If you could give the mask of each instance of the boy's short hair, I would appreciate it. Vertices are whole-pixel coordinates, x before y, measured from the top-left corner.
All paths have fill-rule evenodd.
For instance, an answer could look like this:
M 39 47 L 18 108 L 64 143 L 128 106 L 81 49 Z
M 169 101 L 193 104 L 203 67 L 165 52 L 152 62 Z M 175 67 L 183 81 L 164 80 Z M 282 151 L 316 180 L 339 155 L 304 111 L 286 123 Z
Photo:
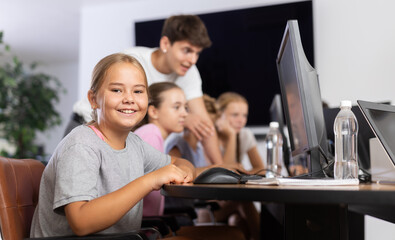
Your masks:
M 162 33 L 162 37 L 164 36 L 168 37 L 172 45 L 175 41 L 187 41 L 191 44 L 199 47 L 206 48 L 210 47 L 212 43 L 208 35 L 207 29 L 202 21 L 198 16 L 194 15 L 177 15 L 167 18 L 163 26 Z

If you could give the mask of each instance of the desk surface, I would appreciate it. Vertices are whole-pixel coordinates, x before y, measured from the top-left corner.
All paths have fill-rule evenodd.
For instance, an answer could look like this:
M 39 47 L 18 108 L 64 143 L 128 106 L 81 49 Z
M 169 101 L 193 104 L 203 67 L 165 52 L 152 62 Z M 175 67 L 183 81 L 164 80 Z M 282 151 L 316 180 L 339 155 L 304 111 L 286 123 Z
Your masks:
M 161 191 L 164 196 L 212 200 L 242 200 L 257 201 L 272 202 L 292 204 L 298 203 L 309 204 L 340 204 L 363 205 L 380 205 L 395 206 L 395 185 L 363 184 L 356 186 L 269 186 L 238 184 L 194 184 L 168 184 L 163 187 Z
M 188 198 L 211 200 L 242 200 L 251 201 L 272 202 L 284 204 L 285 208 L 285 218 L 284 222 L 286 239 L 349 239 L 348 235 L 347 210 L 363 214 L 367 214 L 385 220 L 395 223 L 395 185 L 363 184 L 356 186 L 272 186 L 237 184 L 168 184 L 163 186 L 161 193 L 166 196 Z M 312 221 L 316 223 L 324 221 L 321 231 L 316 232 L 312 230 L 305 224 Z

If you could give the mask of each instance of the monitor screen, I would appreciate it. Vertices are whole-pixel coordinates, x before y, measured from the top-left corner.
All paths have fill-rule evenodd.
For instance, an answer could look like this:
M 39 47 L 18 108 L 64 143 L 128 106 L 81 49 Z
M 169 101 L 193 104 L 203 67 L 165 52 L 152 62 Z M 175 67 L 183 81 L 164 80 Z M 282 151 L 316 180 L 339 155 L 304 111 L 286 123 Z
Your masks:
M 275 96 L 274 96 L 269 110 L 270 116 L 270 121 L 274 121 L 279 123 L 279 128 L 281 132 L 284 132 L 284 117 L 282 105 L 281 100 L 281 95 L 279 94 L 275 94 Z
M 281 134 L 283 138 L 283 158 L 285 166 L 288 167 L 289 165 L 289 153 L 288 136 L 286 133 L 285 129 L 284 118 L 283 109 L 281 100 L 281 96 L 280 94 L 276 94 L 273 99 L 269 109 L 270 115 L 270 121 L 274 121 L 279 123 L 279 129 Z
M 297 20 L 288 20 L 276 61 L 279 77 L 284 110 L 290 138 L 290 143 L 293 157 L 305 155 L 307 159 L 307 166 L 310 174 L 315 173 L 318 175 L 323 174 L 327 174 L 331 175 L 331 170 L 326 168 L 329 160 L 326 131 L 321 97 L 317 74 L 315 69 L 310 65 L 304 53 Z M 325 169 L 325 173 L 321 170 Z
M 358 100 L 358 104 L 369 124 L 375 135 L 379 140 L 381 144 L 392 161 L 392 162 L 395 167 L 395 129 L 394 125 L 395 121 L 395 106 L 386 104 L 369 102 L 365 101 Z

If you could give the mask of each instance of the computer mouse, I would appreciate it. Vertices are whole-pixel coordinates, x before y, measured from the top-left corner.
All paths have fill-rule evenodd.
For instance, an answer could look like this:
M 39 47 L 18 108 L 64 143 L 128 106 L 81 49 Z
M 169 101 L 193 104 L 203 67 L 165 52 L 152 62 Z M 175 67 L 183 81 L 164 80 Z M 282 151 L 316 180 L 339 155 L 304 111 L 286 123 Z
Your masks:
M 237 174 L 237 173 L 227 169 L 219 167 L 213 167 L 215 168 L 210 168 L 204 171 L 199 175 L 195 178 L 194 183 L 197 184 L 235 184 L 239 183 L 241 179 L 241 175 Z

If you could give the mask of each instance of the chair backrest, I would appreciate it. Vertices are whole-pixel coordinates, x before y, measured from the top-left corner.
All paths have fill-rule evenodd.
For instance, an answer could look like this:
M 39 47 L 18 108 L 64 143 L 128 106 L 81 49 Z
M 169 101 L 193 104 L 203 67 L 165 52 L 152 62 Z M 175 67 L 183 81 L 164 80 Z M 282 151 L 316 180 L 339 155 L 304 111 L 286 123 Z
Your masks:
M 38 201 L 39 187 L 42 174 L 45 167 L 40 161 L 32 159 L 16 159 L 1 157 L 0 155 L 0 224 L 3 240 L 20 240 L 29 237 L 31 223 L 34 211 Z

